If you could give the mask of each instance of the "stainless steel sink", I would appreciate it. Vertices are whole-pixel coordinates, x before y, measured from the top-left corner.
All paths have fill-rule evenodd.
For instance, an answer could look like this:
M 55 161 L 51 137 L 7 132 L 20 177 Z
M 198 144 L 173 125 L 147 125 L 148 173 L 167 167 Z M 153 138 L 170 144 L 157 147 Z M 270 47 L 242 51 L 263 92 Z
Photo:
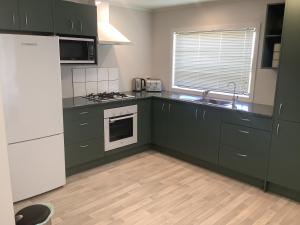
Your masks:
M 232 106 L 232 101 L 225 100 L 209 99 L 201 99 L 197 101 L 197 102 L 209 105 L 220 106 L 227 107 Z

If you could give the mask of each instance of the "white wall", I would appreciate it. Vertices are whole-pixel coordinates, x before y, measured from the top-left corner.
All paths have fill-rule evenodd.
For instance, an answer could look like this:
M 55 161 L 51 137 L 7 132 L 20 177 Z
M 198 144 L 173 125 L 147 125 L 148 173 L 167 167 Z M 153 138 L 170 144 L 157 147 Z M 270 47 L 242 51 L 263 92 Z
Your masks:
M 273 70 L 260 69 L 261 56 L 263 40 L 265 18 L 266 14 L 267 0 L 229 0 L 227 1 L 218 1 L 173 8 L 157 10 L 153 14 L 152 26 L 153 34 L 153 40 L 152 44 L 153 48 L 152 63 L 153 61 L 152 71 L 154 77 L 162 78 L 167 90 L 171 89 L 170 85 L 171 75 L 171 48 L 172 38 L 171 34 L 174 29 L 190 28 L 195 27 L 204 27 L 246 23 L 253 22 L 261 24 L 260 41 L 258 62 L 258 66 L 256 76 L 254 95 L 254 103 L 273 105 L 276 85 L 277 71 Z
M 98 46 L 98 67 L 118 67 L 120 70 L 120 91 L 127 91 L 131 90 L 131 79 L 135 77 L 148 77 L 152 75 L 151 66 L 152 66 L 151 61 L 152 36 L 151 27 L 151 13 L 146 11 L 133 9 L 114 6 L 110 6 L 110 20 L 112 25 L 113 25 L 128 38 L 132 41 L 132 44 L 127 46 L 120 46 L 102 45 Z M 63 96 L 64 98 L 73 97 L 71 66 L 62 66 L 62 74 Z
M 15 224 L 14 221 L 14 216 L 12 199 L 11 182 L 10 184 L 9 169 L 8 163 L 7 148 L 7 144 L 5 131 L 5 127 L 3 110 L 3 106 L 1 93 L 1 87 L 0 89 L 0 224 L 7 225 L 11 225 Z

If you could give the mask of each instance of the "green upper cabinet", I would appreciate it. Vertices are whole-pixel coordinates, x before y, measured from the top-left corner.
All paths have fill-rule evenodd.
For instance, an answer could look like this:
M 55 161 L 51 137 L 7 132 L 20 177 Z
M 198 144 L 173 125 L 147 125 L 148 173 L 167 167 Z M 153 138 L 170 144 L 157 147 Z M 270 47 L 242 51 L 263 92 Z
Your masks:
M 18 0 L 0 0 L 0 30 L 18 30 L 19 26 L 19 22 L 18 5 Z
M 300 4 L 299 0 L 287 0 L 286 2 L 284 24 L 283 29 L 282 40 L 281 55 L 278 81 L 277 90 L 276 109 L 275 114 L 277 118 L 287 120 L 300 122 L 300 117 L 298 116 L 300 112 L 300 107 L 298 103 L 300 98 L 299 86 L 300 82 L 299 62 L 300 50 L 300 42 L 299 44 L 300 36 Z
M 275 123 L 274 128 L 272 146 L 270 158 L 269 175 L 269 181 L 276 184 L 295 190 L 300 191 L 300 177 L 299 173 L 300 169 L 300 141 L 299 137 L 300 131 L 300 124 L 291 122 L 279 121 Z
M 59 0 L 55 0 L 54 17 L 55 33 L 59 34 L 68 35 L 92 36 L 97 37 L 97 15 L 96 6 L 86 5 L 70 2 Z
M 53 1 L 51 0 L 19 0 L 19 10 L 20 28 L 22 31 L 43 32 L 47 32 L 52 33 L 53 31 Z

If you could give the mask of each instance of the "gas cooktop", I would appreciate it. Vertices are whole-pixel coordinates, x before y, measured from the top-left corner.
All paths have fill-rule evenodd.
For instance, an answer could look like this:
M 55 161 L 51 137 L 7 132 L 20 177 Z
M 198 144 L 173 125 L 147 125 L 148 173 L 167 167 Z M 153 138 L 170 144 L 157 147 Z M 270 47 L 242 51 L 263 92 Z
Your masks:
M 93 93 L 88 95 L 82 98 L 85 98 L 91 101 L 101 102 L 105 102 L 119 100 L 126 99 L 135 98 L 134 96 L 123 94 L 125 93 L 115 92 L 111 92 L 109 93 L 105 92 L 103 93 L 99 93 L 95 94 Z

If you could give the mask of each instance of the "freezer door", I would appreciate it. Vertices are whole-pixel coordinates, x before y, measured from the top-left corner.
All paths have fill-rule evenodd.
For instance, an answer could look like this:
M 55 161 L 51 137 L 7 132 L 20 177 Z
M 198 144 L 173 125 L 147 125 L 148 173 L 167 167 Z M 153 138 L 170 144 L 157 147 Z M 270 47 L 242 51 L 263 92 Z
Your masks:
M 58 37 L 0 34 L 0 78 L 2 82 L 8 141 L 10 143 L 15 143 L 39 138 L 61 133 L 63 132 L 61 76 L 59 57 L 59 42 Z
M 8 145 L 8 153 L 13 196 L 14 202 L 29 198 L 62 186 L 66 183 L 65 172 L 64 147 L 63 134 L 31 141 Z

